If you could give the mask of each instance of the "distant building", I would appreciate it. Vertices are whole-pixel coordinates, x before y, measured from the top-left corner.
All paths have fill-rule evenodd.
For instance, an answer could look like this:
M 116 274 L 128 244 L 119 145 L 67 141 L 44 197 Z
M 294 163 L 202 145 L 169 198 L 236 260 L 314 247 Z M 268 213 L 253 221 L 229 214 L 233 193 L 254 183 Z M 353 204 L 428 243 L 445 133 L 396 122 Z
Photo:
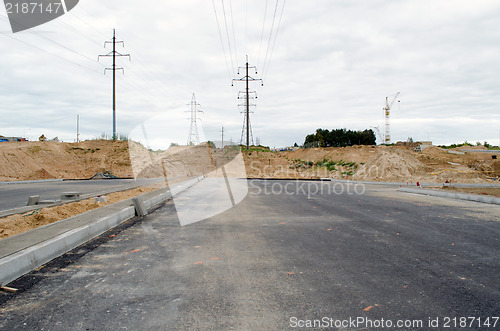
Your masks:
M 25 138 L 19 137 L 0 137 L 0 142 L 18 142 L 29 141 Z
M 408 142 L 404 142 L 400 141 L 396 143 L 396 146 L 400 146 L 405 147 L 416 152 L 420 152 L 426 148 L 432 146 L 432 141 L 426 141 Z

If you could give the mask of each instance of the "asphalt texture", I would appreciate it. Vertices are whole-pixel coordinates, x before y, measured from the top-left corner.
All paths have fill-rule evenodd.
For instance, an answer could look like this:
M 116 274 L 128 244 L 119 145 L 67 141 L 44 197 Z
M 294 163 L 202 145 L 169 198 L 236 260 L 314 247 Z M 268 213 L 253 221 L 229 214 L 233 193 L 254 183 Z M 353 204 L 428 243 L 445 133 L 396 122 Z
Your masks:
M 500 326 L 500 210 L 498 206 L 397 192 L 395 188 L 379 186 L 348 186 L 344 184 L 279 181 L 251 181 L 248 196 L 233 208 L 206 220 L 180 227 L 173 200 L 144 218 L 136 218 L 8 285 L 20 289 L 17 294 L 0 293 L 0 330 L 116 330 L 120 329 L 139 330 L 273 330 L 304 329 L 308 326 L 324 329 L 374 330 L 391 322 L 393 330 L 498 330 Z M 460 324 L 467 317 L 465 329 Z
M 0 210 L 6 210 L 26 206 L 29 196 L 39 195 L 41 200 L 60 200 L 62 192 L 79 192 L 82 194 L 98 194 L 101 192 L 111 190 L 118 190 L 150 184 L 151 180 L 146 179 L 137 181 L 134 179 L 107 179 L 103 180 L 77 180 L 50 182 L 32 183 L 22 183 L 16 184 L 0 185 Z

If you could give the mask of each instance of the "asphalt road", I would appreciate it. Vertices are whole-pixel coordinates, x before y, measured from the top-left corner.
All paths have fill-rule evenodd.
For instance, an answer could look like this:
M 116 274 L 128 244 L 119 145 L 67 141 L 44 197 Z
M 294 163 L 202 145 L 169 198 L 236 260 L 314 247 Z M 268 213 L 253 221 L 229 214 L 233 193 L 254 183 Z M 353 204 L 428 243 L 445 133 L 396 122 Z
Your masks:
M 86 330 L 169 330 L 182 329 L 205 330 L 286 330 L 312 325 L 317 318 L 325 329 L 375 330 L 392 323 L 392 330 L 458 330 L 466 317 L 466 329 L 498 330 L 500 326 L 500 210 L 498 206 L 395 192 L 394 188 L 378 186 L 357 187 L 357 192 L 340 184 L 327 183 L 316 195 L 314 185 L 283 181 L 252 181 L 248 196 L 234 208 L 206 220 L 181 227 L 172 200 L 152 214 L 112 231 L 9 285 L 21 289 L 18 294 L 0 294 L 0 329 L 53 330 L 81 329 Z
M 101 192 L 109 190 L 118 190 L 143 185 L 151 180 L 142 180 L 137 181 L 133 179 L 108 179 L 106 180 L 86 180 L 46 182 L 11 184 L 6 184 L 0 185 L 0 210 L 6 210 L 26 206 L 29 196 L 35 195 L 39 195 L 41 200 L 59 200 L 63 192 L 79 192 L 82 194 L 98 194 Z

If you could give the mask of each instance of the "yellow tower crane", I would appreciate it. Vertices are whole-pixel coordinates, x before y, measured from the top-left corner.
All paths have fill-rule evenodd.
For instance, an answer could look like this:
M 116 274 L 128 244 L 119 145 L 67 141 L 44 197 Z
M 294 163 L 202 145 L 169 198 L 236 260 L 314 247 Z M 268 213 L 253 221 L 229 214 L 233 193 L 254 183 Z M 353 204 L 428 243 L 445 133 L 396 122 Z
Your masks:
M 390 121 L 389 123 L 390 117 L 390 110 L 391 110 L 394 103 L 398 97 L 400 93 L 401 92 L 397 92 L 394 96 L 393 100 L 389 103 L 388 101 L 390 97 L 386 97 L 386 106 L 383 108 L 385 116 L 385 137 L 384 142 L 385 144 L 389 144 L 391 143 L 390 132 Z

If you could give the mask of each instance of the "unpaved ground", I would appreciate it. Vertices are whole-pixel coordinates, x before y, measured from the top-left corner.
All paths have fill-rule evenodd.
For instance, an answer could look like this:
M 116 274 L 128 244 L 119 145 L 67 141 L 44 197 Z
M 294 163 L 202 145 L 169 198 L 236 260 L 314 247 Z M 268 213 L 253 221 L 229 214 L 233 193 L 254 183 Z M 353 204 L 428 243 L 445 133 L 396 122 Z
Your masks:
M 500 177 L 500 151 L 496 153 L 498 159 L 494 160 L 491 153 L 463 152 L 458 148 L 451 150 L 446 150 L 433 146 L 417 152 L 398 146 L 353 146 L 351 147 L 298 149 L 294 151 L 276 152 L 263 148 L 253 148 L 243 153 L 247 176 L 251 178 L 318 178 L 322 177 L 377 181 L 463 182 L 477 183 L 491 182 L 493 177 Z M 134 142 L 93 140 L 80 143 L 32 142 L 0 143 L 0 181 L 26 180 L 56 178 L 89 178 L 99 172 L 109 172 L 119 177 L 154 177 L 165 176 L 170 179 L 190 177 L 208 173 L 235 157 L 234 146 L 223 149 L 209 149 L 207 144 L 196 146 L 174 146 L 165 151 L 153 152 Z M 468 147 L 467 149 L 480 149 L 482 147 Z
M 475 194 L 491 195 L 493 196 L 500 197 L 500 188 L 471 188 L 451 187 L 441 187 L 443 188 L 439 188 L 444 191 L 455 192 L 461 192 Z
M 348 179 L 373 181 L 444 182 L 476 183 L 493 182 L 493 177 L 500 177 L 500 161 L 492 159 L 492 155 L 487 153 L 461 152 L 456 149 L 449 152 L 437 147 L 430 147 L 421 152 L 414 152 L 403 147 L 389 146 L 351 146 L 353 147 L 300 149 L 289 152 L 274 152 L 262 150 L 244 151 L 248 177 L 254 178 L 323 178 Z
M 0 239 L 2 239 L 21 233 L 61 220 L 95 209 L 121 201 L 145 193 L 158 189 L 158 186 L 148 186 L 125 191 L 112 193 L 105 195 L 107 202 L 94 202 L 94 198 L 84 200 L 53 207 L 43 208 L 20 215 L 13 215 L 0 218 Z
M 92 140 L 79 143 L 41 142 L 0 142 L 0 181 L 34 180 L 56 178 L 74 179 L 89 178 L 99 172 L 110 172 L 119 177 L 132 177 L 129 154 L 129 147 L 127 142 L 102 140 Z

